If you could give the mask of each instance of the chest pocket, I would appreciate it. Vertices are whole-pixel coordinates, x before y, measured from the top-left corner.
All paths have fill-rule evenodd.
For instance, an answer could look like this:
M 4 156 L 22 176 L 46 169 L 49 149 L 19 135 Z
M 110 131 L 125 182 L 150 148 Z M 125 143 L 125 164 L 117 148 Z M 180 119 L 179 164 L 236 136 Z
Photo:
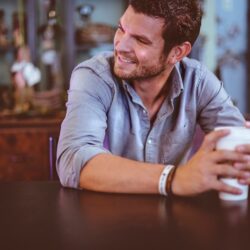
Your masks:
M 194 132 L 193 130 L 189 131 L 190 128 L 186 127 L 184 127 L 172 132 L 167 133 L 164 137 L 164 142 L 162 142 L 163 148 L 162 146 L 161 158 L 161 162 L 164 164 L 178 164 L 182 159 L 187 151 L 191 145 Z

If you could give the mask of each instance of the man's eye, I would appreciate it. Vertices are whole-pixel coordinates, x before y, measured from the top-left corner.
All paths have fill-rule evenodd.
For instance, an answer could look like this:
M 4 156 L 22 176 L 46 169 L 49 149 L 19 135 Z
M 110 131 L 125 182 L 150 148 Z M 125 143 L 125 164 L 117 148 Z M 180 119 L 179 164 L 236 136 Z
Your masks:
M 117 30 L 119 30 L 123 32 L 123 29 L 121 25 L 120 24 L 117 26 Z
M 142 39 L 137 39 L 138 42 L 142 44 L 146 44 L 144 45 L 150 44 L 148 42 Z

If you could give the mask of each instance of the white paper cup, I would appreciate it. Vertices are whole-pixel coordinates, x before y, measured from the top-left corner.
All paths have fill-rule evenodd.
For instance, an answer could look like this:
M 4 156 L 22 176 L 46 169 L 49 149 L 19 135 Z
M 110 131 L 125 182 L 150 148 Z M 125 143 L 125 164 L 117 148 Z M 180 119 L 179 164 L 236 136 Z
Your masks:
M 235 150 L 236 146 L 246 144 L 250 144 L 250 129 L 243 127 L 218 127 L 214 130 L 228 129 L 230 130 L 230 134 L 220 139 L 217 144 L 216 147 L 217 150 Z M 242 191 L 242 194 L 238 195 L 222 192 L 219 193 L 219 197 L 223 200 L 234 201 L 244 200 L 248 198 L 248 189 L 249 189 L 248 185 L 243 185 L 239 183 L 237 179 L 231 178 L 221 178 L 220 180 L 228 185 L 236 187 Z

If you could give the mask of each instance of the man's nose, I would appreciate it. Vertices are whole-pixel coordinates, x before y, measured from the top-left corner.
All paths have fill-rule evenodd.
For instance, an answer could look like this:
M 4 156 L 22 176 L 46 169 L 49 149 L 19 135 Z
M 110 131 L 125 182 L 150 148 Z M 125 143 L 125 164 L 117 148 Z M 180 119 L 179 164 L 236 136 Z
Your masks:
M 132 43 L 131 38 L 130 38 L 126 35 L 124 35 L 118 39 L 116 45 L 116 50 L 122 51 L 125 52 L 130 52 L 132 48 Z

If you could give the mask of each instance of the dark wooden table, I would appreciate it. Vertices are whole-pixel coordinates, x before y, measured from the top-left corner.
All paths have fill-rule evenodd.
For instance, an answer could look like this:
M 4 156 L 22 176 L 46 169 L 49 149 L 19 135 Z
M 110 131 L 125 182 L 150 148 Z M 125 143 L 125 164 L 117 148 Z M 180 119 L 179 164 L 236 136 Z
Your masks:
M 250 216 L 249 201 L 236 204 L 230 204 L 222 203 L 214 192 L 191 198 L 175 198 L 170 200 L 160 196 L 146 195 L 129 195 L 107 194 L 73 190 L 62 188 L 58 182 L 15 182 L 11 183 L 0 183 L 0 250 L 18 249 L 33 250 L 41 249 L 45 250 L 50 249 L 94 250 L 103 249 L 128 250 L 133 249 L 154 250 L 167 249 L 171 250 L 202 249 L 235 250 L 250 249 Z

